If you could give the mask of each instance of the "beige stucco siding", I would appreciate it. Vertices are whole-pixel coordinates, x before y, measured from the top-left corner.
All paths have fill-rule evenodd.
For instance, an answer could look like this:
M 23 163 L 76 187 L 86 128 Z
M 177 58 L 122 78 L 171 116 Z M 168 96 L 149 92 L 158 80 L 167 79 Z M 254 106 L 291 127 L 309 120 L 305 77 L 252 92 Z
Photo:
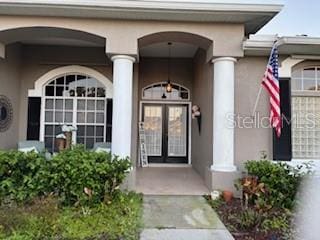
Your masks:
M 17 143 L 19 129 L 18 125 L 19 120 L 20 98 L 19 92 L 20 86 L 20 65 L 21 61 L 20 52 L 20 47 L 18 44 L 7 46 L 6 53 L 6 59 L 0 59 L 0 95 L 4 95 L 10 99 L 13 109 L 13 121 L 9 129 L 4 132 L 0 132 L 0 149 L 15 148 Z
M 168 78 L 168 59 L 164 58 L 141 58 L 139 65 L 139 97 L 141 100 L 142 94 L 141 89 L 151 84 L 161 82 L 166 82 Z M 188 88 L 191 92 L 191 99 L 192 97 L 192 93 L 191 88 L 192 90 L 193 72 L 193 64 L 191 58 L 176 58 L 171 60 L 171 73 L 170 77 L 172 82 L 182 85 Z
M 246 117 L 246 121 L 250 121 L 250 117 L 252 113 L 258 92 L 261 85 L 262 78 L 267 64 L 267 57 L 246 57 L 238 60 L 236 64 L 235 95 L 235 112 L 236 116 Z M 243 124 L 239 125 L 242 126 L 235 129 L 235 161 L 240 170 L 242 171 L 243 163 L 248 160 L 260 159 L 260 151 L 267 151 L 268 157 L 272 159 L 272 132 L 270 128 L 258 128 L 252 127 L 246 128 L 242 128 Z M 265 117 L 263 123 L 267 123 L 269 115 L 269 105 L 268 97 L 265 90 L 263 89 L 258 105 L 257 110 L 261 117 Z
M 9 16 L 0 16 L 0 31 L 20 28 L 33 27 L 48 27 L 63 28 L 86 32 L 99 36 L 106 39 L 106 52 L 109 54 L 121 54 L 138 55 L 138 40 L 151 34 L 162 32 L 184 32 L 200 36 L 213 42 L 212 46 L 209 50 L 213 56 L 243 56 L 242 43 L 244 35 L 244 24 L 203 23 L 195 23 L 155 21 L 135 21 L 87 19 L 65 18 Z M 5 40 L 10 42 L 10 38 Z
M 205 57 L 205 53 L 203 50 L 199 50 L 196 55 L 194 59 L 194 67 L 193 90 L 193 105 L 199 105 L 201 112 L 201 133 L 199 132 L 197 120 L 192 120 L 192 163 L 194 168 L 204 179 L 207 186 L 211 188 L 210 184 L 211 180 L 211 176 L 209 169 L 212 164 L 213 147 L 212 143 L 213 139 L 213 72 L 213 66 L 211 63 L 207 63 Z

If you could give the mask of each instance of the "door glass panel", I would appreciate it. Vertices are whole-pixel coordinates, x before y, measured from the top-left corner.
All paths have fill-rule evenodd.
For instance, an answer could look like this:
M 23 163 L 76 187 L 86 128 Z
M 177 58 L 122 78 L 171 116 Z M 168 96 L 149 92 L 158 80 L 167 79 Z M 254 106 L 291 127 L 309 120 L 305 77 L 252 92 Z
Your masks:
M 187 107 L 173 106 L 168 108 L 168 156 L 174 157 L 175 156 L 183 157 L 187 155 Z
M 144 116 L 145 130 L 146 140 L 147 154 L 150 156 L 161 156 L 162 154 L 162 107 L 160 106 L 145 106 L 144 109 Z

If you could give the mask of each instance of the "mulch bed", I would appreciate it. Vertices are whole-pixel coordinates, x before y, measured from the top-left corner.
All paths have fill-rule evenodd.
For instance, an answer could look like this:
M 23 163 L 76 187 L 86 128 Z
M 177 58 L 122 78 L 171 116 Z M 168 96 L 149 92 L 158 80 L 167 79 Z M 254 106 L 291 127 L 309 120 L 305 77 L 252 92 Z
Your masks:
M 222 204 L 217 208 L 215 209 L 219 216 L 221 220 L 225 225 L 231 233 L 235 239 L 236 240 L 279 240 L 281 239 L 277 233 L 273 232 L 265 233 L 257 232 L 253 229 L 250 231 L 242 231 L 236 227 L 237 225 L 238 224 L 228 217 L 232 215 L 234 216 L 239 214 L 242 210 L 241 200 L 239 199 L 234 199 L 230 201 L 232 202 Z

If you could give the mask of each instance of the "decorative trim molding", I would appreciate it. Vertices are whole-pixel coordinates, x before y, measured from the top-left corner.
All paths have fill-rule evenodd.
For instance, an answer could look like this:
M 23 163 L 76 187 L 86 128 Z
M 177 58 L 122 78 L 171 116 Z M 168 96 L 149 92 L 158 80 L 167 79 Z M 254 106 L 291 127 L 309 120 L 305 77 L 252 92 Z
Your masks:
M 119 19 L 142 20 L 176 21 L 199 22 L 213 22 L 240 23 L 245 24 L 246 34 L 255 33 L 274 17 L 283 7 L 283 0 L 264 0 L 263 2 L 258 0 L 198 0 L 172 0 L 174 1 L 165 0 L 90 0 L 10 0 L 0 1 L 0 15 L 11 15 L 64 17 L 73 18 Z
M 215 63 L 221 61 L 230 61 L 236 63 L 237 61 L 238 60 L 232 57 L 218 57 L 220 58 L 216 58 L 212 60 L 212 63 Z
M 96 79 L 102 83 L 106 86 L 106 98 L 112 98 L 113 96 L 113 85 L 111 81 L 105 76 L 99 72 L 91 68 L 86 67 L 77 65 L 71 65 L 69 66 L 59 67 L 48 72 L 35 81 L 34 85 L 34 89 L 29 89 L 28 94 L 29 97 L 42 97 L 43 93 L 42 91 L 45 84 L 54 78 L 67 73 L 74 74 L 81 74 L 90 76 Z
M 282 60 L 281 65 L 279 69 L 279 77 L 282 78 L 291 78 L 292 72 L 292 68 L 297 64 L 304 61 L 304 59 L 294 59 L 291 57 L 287 57 L 283 62 Z
M 111 61 L 115 62 L 113 61 L 120 59 L 124 59 L 132 61 L 133 63 L 137 60 L 135 58 L 128 55 L 115 55 L 111 57 Z
M 45 6 L 86 7 L 90 8 L 94 7 L 117 8 L 130 9 L 134 8 L 145 9 L 156 9 L 177 10 L 175 11 L 184 10 L 221 11 L 237 11 L 254 12 L 258 11 L 267 12 L 278 12 L 282 9 L 284 2 L 281 0 L 264 0 L 263 2 L 256 0 L 223 0 L 225 1 L 217 0 L 184 0 L 180 1 L 174 0 L 175 1 L 161 0 L 124 0 L 120 1 L 116 0 L 45 0 L 12 0 L 7 2 L 5 1 L 0 4 L 3 5 L 32 5 Z

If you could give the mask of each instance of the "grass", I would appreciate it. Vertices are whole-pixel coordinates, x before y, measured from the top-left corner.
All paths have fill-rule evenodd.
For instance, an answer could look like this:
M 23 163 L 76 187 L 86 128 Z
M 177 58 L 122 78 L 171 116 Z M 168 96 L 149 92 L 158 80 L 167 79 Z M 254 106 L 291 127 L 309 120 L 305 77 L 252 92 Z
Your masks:
M 139 234 L 142 227 L 142 196 L 135 193 L 119 193 L 112 202 L 105 204 L 101 204 L 89 207 L 59 207 L 57 200 L 53 198 L 39 199 L 28 205 L 20 206 L 8 206 L 0 208 L 0 239 L 15 240 L 36 240 L 40 239 L 79 240 L 83 239 L 86 240 L 96 239 L 107 240 L 118 240 L 122 239 L 131 240 L 135 240 L 139 239 Z

